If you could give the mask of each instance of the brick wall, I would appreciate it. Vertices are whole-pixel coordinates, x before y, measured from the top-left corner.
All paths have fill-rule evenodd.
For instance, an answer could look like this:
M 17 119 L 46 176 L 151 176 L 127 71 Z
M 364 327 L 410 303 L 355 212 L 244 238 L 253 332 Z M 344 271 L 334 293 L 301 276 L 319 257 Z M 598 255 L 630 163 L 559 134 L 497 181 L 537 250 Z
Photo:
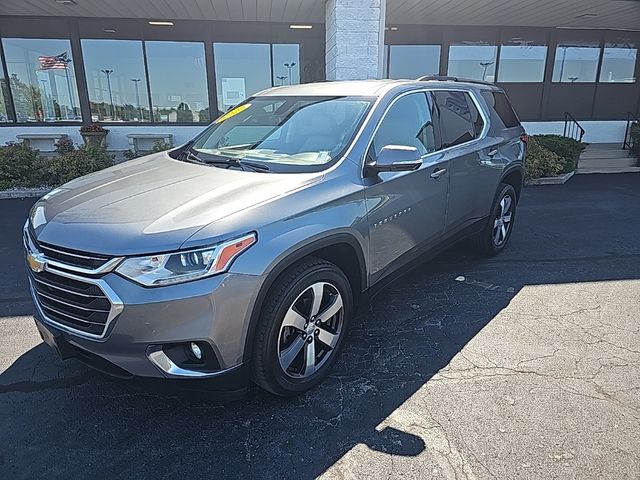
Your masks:
M 382 52 L 384 36 L 384 28 L 385 0 L 327 0 L 325 5 L 326 27 L 326 76 L 328 80 L 341 80 L 382 78 Z

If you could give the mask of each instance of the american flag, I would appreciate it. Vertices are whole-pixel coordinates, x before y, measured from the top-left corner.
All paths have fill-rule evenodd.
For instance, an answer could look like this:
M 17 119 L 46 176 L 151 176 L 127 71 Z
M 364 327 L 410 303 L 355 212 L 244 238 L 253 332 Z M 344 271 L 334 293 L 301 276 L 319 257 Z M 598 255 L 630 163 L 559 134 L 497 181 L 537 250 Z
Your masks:
M 40 68 L 41 70 L 60 69 L 67 69 L 68 64 L 72 61 L 68 58 L 68 54 L 69 53 L 65 52 L 55 56 L 40 56 L 38 57 Z

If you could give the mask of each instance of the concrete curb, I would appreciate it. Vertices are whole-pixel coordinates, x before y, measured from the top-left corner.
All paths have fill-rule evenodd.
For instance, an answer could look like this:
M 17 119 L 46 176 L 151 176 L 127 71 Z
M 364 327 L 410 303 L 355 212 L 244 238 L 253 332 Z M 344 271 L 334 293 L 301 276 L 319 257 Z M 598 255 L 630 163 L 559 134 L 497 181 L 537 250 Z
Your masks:
M 0 200 L 7 199 L 37 198 L 42 196 L 51 191 L 53 189 L 49 187 L 42 187 L 40 188 L 25 188 L 15 189 L 0 191 Z
M 558 185 L 566 183 L 575 173 L 574 171 L 562 175 L 554 177 L 544 177 L 536 179 L 533 179 L 527 182 L 527 185 Z

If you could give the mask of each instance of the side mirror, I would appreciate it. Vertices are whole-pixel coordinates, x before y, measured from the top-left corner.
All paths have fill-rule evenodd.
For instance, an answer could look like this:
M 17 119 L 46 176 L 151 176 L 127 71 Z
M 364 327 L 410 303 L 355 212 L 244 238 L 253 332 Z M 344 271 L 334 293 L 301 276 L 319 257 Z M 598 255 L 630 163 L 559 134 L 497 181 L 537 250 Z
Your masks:
M 367 171 L 377 174 L 381 172 L 394 172 L 413 171 L 418 169 L 422 164 L 421 154 L 415 147 L 399 145 L 387 145 L 382 148 L 376 159 L 367 163 L 366 168 Z

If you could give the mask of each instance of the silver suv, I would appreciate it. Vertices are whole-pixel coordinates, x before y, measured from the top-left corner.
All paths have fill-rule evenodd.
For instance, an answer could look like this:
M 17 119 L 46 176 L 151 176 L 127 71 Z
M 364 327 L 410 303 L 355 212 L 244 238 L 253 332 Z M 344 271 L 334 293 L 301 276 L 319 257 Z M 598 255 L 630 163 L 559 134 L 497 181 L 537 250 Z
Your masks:
M 470 237 L 478 250 L 493 256 L 508 243 L 522 186 L 526 136 L 502 89 L 488 84 L 439 78 L 416 81 L 372 81 L 332 82 L 273 88 L 259 93 L 219 117 L 193 141 L 175 149 L 126 162 L 73 181 L 49 193 L 34 205 L 23 231 L 37 326 L 43 339 L 64 358 L 75 357 L 113 375 L 210 380 L 214 388 L 242 390 L 251 380 L 276 395 L 293 395 L 308 390 L 323 379 L 335 363 L 358 305 L 418 258 Z

